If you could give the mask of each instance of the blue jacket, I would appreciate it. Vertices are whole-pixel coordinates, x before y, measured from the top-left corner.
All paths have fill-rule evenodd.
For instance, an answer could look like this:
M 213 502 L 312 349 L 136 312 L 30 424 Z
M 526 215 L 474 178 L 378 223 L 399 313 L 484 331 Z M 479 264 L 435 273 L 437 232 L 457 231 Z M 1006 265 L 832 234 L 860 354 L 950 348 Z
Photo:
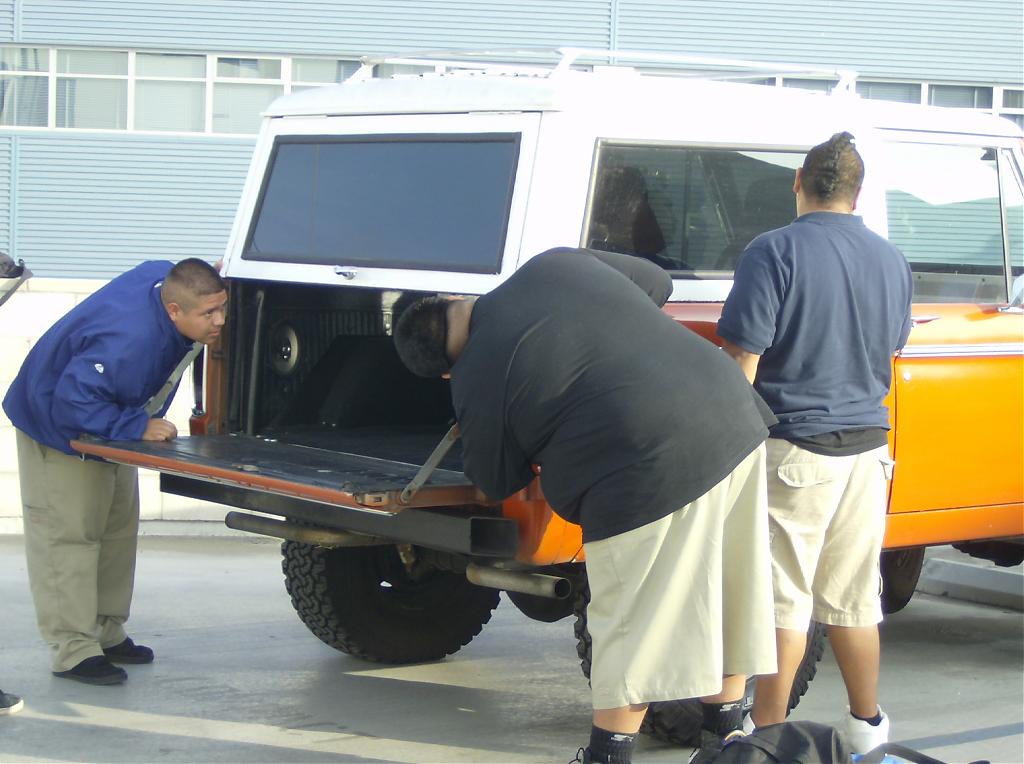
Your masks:
M 85 433 L 113 440 L 140 440 L 149 418 L 144 409 L 145 403 L 162 387 L 193 343 L 177 331 L 160 300 L 159 286 L 174 263 L 151 260 L 119 276 L 72 309 L 40 338 L 28 355 L 4 399 L 2 407 L 14 426 L 40 443 L 71 455 L 75 454 L 68 442 Z M 163 416 L 170 403 L 172 394 L 154 416 Z

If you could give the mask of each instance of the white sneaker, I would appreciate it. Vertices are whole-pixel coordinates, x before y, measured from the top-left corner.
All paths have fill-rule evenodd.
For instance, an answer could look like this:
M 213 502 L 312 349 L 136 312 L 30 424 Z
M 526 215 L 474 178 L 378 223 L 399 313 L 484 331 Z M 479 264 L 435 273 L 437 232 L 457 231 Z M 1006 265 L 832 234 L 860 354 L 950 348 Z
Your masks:
M 24 705 L 23 700 L 18 696 L 7 693 L 0 690 L 0 715 L 4 715 L 16 713 L 22 709 Z
M 843 721 L 836 726 L 856 754 L 864 754 L 889 740 L 890 724 L 889 718 L 879 706 L 878 710 L 882 717 L 881 721 L 877 726 L 873 726 L 853 716 L 847 706 L 847 713 Z

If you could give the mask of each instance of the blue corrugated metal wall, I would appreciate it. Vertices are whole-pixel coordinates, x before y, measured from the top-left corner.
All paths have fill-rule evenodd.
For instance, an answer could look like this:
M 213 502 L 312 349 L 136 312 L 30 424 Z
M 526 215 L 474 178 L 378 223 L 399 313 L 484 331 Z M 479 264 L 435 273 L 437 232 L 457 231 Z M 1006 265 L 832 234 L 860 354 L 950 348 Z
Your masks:
M 18 136 L 17 209 L 17 256 L 24 258 L 36 275 L 102 278 L 119 274 L 127 265 L 147 259 L 177 259 L 193 256 L 214 260 L 222 256 L 254 142 L 246 140 L 161 139 L 125 136 L 49 136 L 39 134 Z
M 0 4 L 0 40 L 14 39 L 16 26 L 15 20 L 16 10 L 18 4 L 16 0 L 8 0 Z
M 13 214 L 14 208 L 12 202 L 14 173 L 13 169 L 14 147 L 16 140 L 13 136 L 1 136 L 0 141 L 0 250 L 11 253 L 12 247 L 11 235 Z
M 759 0 L 697 0 L 654 2 L 647 0 L 618 0 L 617 45 L 622 47 L 842 66 L 856 70 L 862 75 L 897 79 L 1020 85 L 1022 78 L 1024 42 L 1024 5 L 1018 0 L 848 0 L 825 2 L 818 0 L 778 0 L 767 4 Z
M 943 79 L 952 82 L 1021 83 L 1024 8 L 1019 0 L 788 0 L 766 3 L 756 0 L 405 0 L 352 2 L 253 0 L 209 2 L 205 0 L 22 0 L 8 3 L 6 13 L 0 12 L 0 35 L 12 27 L 15 6 L 20 9 L 19 24 L 6 39 L 37 43 L 277 52 L 348 54 L 429 48 L 568 44 L 650 49 L 848 65 L 868 75 L 910 79 Z
M 129 3 L 122 0 L 68 0 L 64 2 L 24 1 L 21 40 L 52 43 L 105 44 L 146 47 L 345 54 L 450 47 L 506 45 L 554 45 L 566 42 L 604 46 L 608 42 L 611 4 L 609 0 L 394 0 L 386 2 L 346 2 L 255 0 L 222 1 L 186 0 Z

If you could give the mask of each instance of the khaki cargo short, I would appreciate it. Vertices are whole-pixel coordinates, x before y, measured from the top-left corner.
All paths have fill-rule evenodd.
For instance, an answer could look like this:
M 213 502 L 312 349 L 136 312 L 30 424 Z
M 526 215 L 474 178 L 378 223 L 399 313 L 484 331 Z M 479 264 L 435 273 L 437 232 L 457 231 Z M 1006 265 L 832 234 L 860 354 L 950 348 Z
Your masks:
M 764 446 L 759 446 L 728 476 L 706 494 L 668 516 L 628 532 L 585 545 L 591 597 L 587 621 L 593 641 L 591 682 L 593 708 L 606 709 L 648 702 L 697 697 L 719 693 L 723 674 L 764 674 L 776 671 L 764 471 Z
M 811 619 L 825 624 L 853 627 L 874 625 L 881 621 L 879 557 L 885 529 L 887 486 L 893 463 L 885 446 L 853 456 L 834 457 L 815 454 L 780 438 L 767 441 L 768 496 L 776 627 L 804 631 Z

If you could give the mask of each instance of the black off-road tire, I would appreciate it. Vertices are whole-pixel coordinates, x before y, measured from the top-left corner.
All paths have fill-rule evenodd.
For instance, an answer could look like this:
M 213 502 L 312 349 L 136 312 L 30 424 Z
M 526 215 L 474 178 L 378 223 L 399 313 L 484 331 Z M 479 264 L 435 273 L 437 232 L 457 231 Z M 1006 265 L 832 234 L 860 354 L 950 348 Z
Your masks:
M 651 703 L 641 726 L 642 732 L 672 743 L 685 746 L 698 746 L 700 742 L 700 731 L 702 720 L 702 711 L 698 698 Z M 810 682 L 816 674 L 817 665 L 823 654 L 827 637 L 825 626 L 813 622 L 808 632 L 807 649 L 794 681 L 789 701 L 789 709 L 794 708 L 807 690 Z M 591 638 L 587 626 L 587 608 L 590 596 L 589 586 L 583 585 L 576 591 L 574 632 L 577 639 L 577 650 L 584 676 L 590 680 L 592 648 Z M 753 691 L 753 678 L 748 678 L 744 701 L 748 711 Z
M 436 569 L 419 570 L 410 575 L 395 546 L 380 546 L 325 548 L 286 540 L 282 545 L 282 566 L 286 587 L 297 614 L 310 631 L 328 645 L 343 652 L 370 661 L 399 664 L 439 660 L 469 643 L 489 620 L 499 600 L 499 591 L 470 584 L 462 574 Z
M 881 553 L 880 570 L 882 581 L 881 606 L 884 614 L 891 614 L 902 610 L 910 601 L 916 589 L 922 569 L 925 551 L 923 546 L 903 549 L 886 550 Z

